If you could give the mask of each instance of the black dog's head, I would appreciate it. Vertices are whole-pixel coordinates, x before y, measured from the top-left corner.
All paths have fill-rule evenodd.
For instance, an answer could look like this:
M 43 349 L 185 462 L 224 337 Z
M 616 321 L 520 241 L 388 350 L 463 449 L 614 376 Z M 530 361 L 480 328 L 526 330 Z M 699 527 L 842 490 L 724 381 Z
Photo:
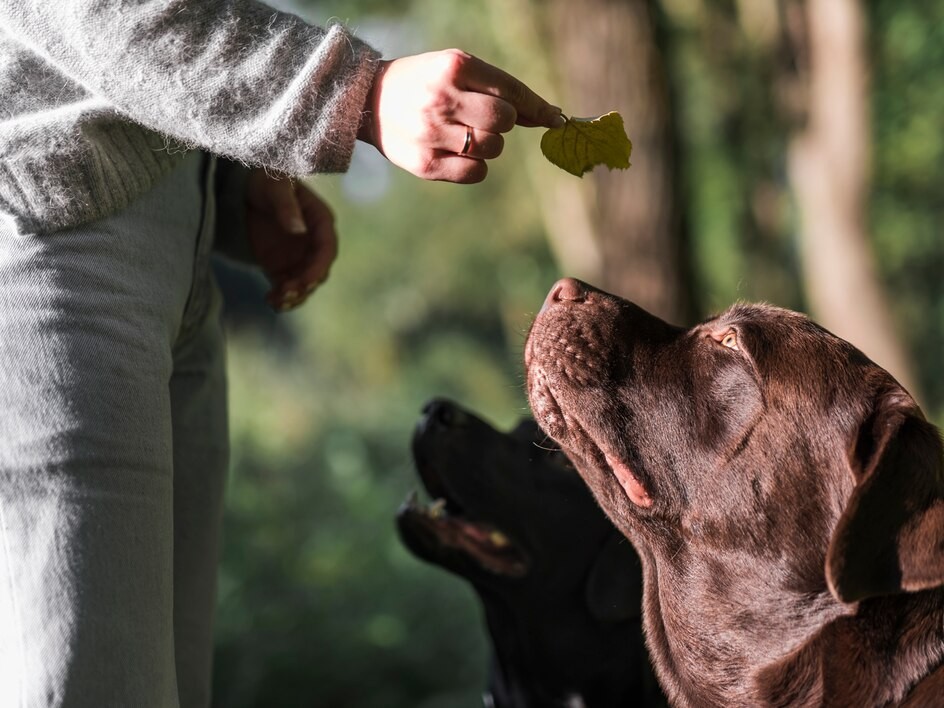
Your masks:
M 541 446 L 546 439 L 531 420 L 523 421 L 510 433 L 501 432 L 447 400 L 428 403 L 414 434 L 413 451 L 418 473 L 433 502 L 423 507 L 412 496 L 396 517 L 400 536 L 411 552 L 468 580 L 481 598 L 494 651 L 490 691 L 497 707 L 642 705 L 647 692 L 655 694 L 643 646 L 640 623 L 641 573 L 634 551 L 606 518 L 565 456 Z
M 889 375 L 850 345 L 799 314 L 766 305 L 739 305 L 689 330 L 671 326 L 628 302 L 571 279 L 556 284 L 532 327 L 525 349 L 529 398 L 538 423 L 562 445 L 611 519 L 637 545 L 645 570 L 645 619 L 654 661 L 670 696 L 681 705 L 753 703 L 761 669 L 801 645 L 831 620 L 854 611 L 853 604 L 865 598 L 932 587 L 944 582 L 944 489 L 940 439 L 909 396 Z

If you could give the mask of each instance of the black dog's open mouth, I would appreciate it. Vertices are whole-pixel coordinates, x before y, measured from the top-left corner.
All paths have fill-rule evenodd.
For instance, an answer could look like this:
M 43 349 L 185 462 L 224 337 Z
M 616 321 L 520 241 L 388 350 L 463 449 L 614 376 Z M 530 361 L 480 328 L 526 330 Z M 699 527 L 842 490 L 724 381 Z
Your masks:
M 528 572 L 528 563 L 523 553 L 507 535 L 497 527 L 487 522 L 466 519 L 455 505 L 442 498 L 437 499 L 429 504 L 420 504 L 417 494 L 412 492 L 398 511 L 397 520 L 404 538 L 414 551 L 426 556 L 434 562 L 439 562 L 442 558 L 430 557 L 453 550 L 471 558 L 479 567 L 494 574 L 511 577 L 522 577 Z

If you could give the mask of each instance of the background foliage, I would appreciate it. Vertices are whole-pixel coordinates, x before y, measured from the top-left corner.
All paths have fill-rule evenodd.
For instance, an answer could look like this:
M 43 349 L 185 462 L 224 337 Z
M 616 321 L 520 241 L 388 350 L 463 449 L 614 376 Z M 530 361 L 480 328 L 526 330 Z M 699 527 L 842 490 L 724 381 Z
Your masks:
M 525 174 L 526 156 L 539 149 L 540 131 L 515 130 L 485 184 L 469 187 L 422 183 L 387 165 L 370 147 L 359 148 L 349 174 L 313 180 L 337 211 L 342 243 L 331 278 L 301 311 L 275 317 L 257 303 L 265 284 L 221 264 L 220 277 L 227 289 L 233 454 L 220 585 L 215 682 L 216 705 L 235 708 L 271 706 L 442 707 L 476 706 L 485 678 L 485 644 L 474 595 L 464 583 L 410 557 L 395 538 L 392 515 L 415 481 L 409 449 L 411 432 L 423 403 L 432 396 L 448 395 L 505 428 L 527 412 L 522 386 L 521 350 L 527 326 L 559 272 L 547 243 L 532 183 Z M 677 113 L 683 199 L 690 223 L 696 296 L 704 315 L 740 298 L 767 300 L 802 311 L 806 300 L 798 266 L 795 211 L 785 184 L 786 122 L 768 90 L 774 59 L 743 17 L 748 2 L 716 0 L 664 0 L 656 5 Z M 940 423 L 944 417 L 944 241 L 940 227 L 944 202 L 944 3 L 940 0 L 871 0 L 867 5 L 872 72 L 873 188 L 868 210 L 874 249 L 906 347 L 916 362 L 927 411 Z M 316 23 L 339 17 L 388 56 L 455 45 L 497 63 L 505 49 L 497 42 L 487 0 L 361 2 L 287 5 Z M 575 115 L 590 115 L 623 106 L 564 106 Z

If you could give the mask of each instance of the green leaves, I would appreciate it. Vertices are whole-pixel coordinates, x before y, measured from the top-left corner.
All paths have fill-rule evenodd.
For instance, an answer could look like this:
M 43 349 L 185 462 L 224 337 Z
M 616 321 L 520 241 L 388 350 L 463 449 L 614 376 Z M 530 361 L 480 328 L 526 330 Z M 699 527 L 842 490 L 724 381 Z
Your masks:
M 549 161 L 568 172 L 580 177 L 597 165 L 606 165 L 609 169 L 627 169 L 630 165 L 629 159 L 632 149 L 632 145 L 625 132 L 623 120 L 618 112 L 613 111 L 595 118 L 567 118 L 563 127 L 550 129 L 542 136 L 541 150 Z

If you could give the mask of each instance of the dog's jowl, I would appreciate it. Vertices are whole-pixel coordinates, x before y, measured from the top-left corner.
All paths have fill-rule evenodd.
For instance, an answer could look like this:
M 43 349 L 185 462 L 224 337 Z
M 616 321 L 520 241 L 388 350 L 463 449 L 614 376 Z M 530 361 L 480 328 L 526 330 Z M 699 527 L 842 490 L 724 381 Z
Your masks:
M 944 704 L 944 480 L 941 437 L 898 382 L 859 351 L 797 313 L 765 305 L 739 305 L 688 330 L 670 325 L 626 301 L 570 279 L 556 283 L 532 326 L 525 348 L 528 394 L 537 421 L 562 446 L 605 511 L 639 551 L 644 571 L 644 625 L 658 677 L 674 706 L 940 706 Z
M 453 403 L 439 399 L 428 404 L 414 434 L 413 451 L 418 474 L 434 502 L 427 506 L 412 498 L 399 511 L 396 525 L 405 544 L 416 555 L 469 581 L 481 601 L 493 651 L 486 705 L 501 708 L 611 708 L 664 705 L 645 651 L 641 627 L 642 572 L 635 552 L 597 506 L 582 480 L 563 454 L 545 449 L 548 440 L 531 420 L 522 421 L 512 433 L 501 432 Z

